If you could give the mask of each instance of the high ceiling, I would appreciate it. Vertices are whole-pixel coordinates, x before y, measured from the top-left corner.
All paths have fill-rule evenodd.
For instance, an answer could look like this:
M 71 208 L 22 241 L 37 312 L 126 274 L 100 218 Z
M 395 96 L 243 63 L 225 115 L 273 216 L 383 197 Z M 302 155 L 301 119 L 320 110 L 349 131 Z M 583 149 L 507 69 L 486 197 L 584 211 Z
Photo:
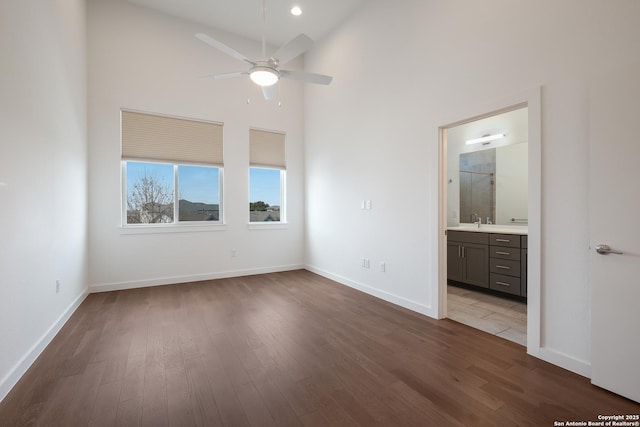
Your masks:
M 368 0 L 266 0 L 266 41 L 271 45 L 280 46 L 301 33 L 305 33 L 316 41 L 320 40 Z M 262 0 L 129 0 L 130 2 L 157 10 L 255 40 L 261 40 L 263 29 Z M 291 7 L 298 5 L 303 11 L 301 16 L 294 16 L 290 13 Z

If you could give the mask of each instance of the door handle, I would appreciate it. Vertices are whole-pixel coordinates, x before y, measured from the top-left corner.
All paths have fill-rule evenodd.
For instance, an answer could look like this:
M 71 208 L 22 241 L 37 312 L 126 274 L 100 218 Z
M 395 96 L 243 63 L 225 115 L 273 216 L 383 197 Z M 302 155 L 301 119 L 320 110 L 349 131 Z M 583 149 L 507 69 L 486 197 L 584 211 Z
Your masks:
M 595 249 L 597 253 L 604 255 L 613 254 L 623 254 L 623 252 L 614 250 L 608 245 L 604 244 L 598 244 Z

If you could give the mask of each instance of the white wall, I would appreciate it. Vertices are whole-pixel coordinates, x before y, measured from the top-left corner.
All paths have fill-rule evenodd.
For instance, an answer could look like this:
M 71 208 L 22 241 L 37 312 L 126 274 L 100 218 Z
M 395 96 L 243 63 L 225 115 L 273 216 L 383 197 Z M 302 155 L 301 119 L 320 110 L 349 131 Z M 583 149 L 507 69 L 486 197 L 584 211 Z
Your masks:
M 329 90 L 307 88 L 305 99 L 307 226 L 306 251 L 309 268 L 360 289 L 434 316 L 438 283 L 438 127 L 463 119 L 483 105 L 491 105 L 506 97 L 542 86 L 542 207 L 541 344 L 547 359 L 588 375 L 590 356 L 590 293 L 588 277 L 588 222 L 587 218 L 588 138 L 587 80 L 589 73 L 638 61 L 640 1 L 617 0 L 613 3 L 589 0 L 511 2 L 506 0 L 475 2 L 456 0 L 406 0 L 400 9 L 395 2 L 373 0 L 304 59 L 308 69 L 335 75 Z M 359 260 L 363 255 L 372 259 L 372 269 L 361 269 Z M 372 199 L 373 210 L 360 211 L 361 199 Z M 376 269 L 378 260 L 387 262 L 385 274 Z
M 87 188 L 85 26 L 85 0 L 3 0 L 0 5 L 0 176 L 0 401 L 51 339 L 87 293 Z M 56 280 L 60 280 L 60 291 L 56 294 Z
M 289 81 L 279 82 L 282 107 L 276 102 L 264 102 L 260 90 L 246 78 L 217 81 L 199 79 L 202 75 L 245 70 L 246 65 L 215 50 L 193 37 L 196 32 L 206 32 L 250 57 L 259 58 L 262 45 L 122 1 L 89 0 L 88 5 L 89 142 L 89 181 L 90 289 L 95 291 L 196 280 L 299 268 L 303 266 L 304 187 L 303 150 L 303 89 L 300 83 Z M 226 225 L 222 231 L 139 234 L 127 234 L 121 228 L 120 124 L 120 108 L 224 122 L 224 212 Z M 250 127 L 286 132 L 287 178 L 287 226 L 257 230 L 248 228 L 248 140 Z M 287 64 L 301 69 L 301 61 Z M 231 257 L 232 248 L 237 251 L 237 257 Z

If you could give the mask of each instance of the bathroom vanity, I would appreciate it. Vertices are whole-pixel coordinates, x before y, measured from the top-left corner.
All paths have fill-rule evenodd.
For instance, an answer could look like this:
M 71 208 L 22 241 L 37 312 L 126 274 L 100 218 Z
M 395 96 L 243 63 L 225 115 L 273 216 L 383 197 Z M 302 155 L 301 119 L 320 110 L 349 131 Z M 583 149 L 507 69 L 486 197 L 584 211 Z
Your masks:
M 447 268 L 448 280 L 464 284 L 521 297 L 527 297 L 527 227 L 505 227 L 485 225 L 480 227 L 466 226 L 448 227 L 447 232 Z

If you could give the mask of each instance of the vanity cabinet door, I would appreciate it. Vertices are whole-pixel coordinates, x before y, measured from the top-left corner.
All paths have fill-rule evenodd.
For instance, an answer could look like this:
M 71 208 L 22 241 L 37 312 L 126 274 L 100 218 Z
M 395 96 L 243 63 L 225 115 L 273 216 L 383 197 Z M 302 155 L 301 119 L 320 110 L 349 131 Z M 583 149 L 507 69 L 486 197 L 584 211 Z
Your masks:
M 447 242 L 447 278 L 454 281 L 463 282 L 463 259 L 461 255 L 462 253 L 462 243 L 458 242 Z
M 473 285 L 486 288 L 489 288 L 489 248 L 487 245 L 468 243 L 463 244 L 464 272 L 464 282 Z
M 448 280 L 451 280 L 467 284 L 485 288 L 489 288 L 489 245 L 488 247 L 489 236 L 487 233 L 471 232 L 463 232 L 449 231 L 447 245 L 448 250 L 447 254 Z

